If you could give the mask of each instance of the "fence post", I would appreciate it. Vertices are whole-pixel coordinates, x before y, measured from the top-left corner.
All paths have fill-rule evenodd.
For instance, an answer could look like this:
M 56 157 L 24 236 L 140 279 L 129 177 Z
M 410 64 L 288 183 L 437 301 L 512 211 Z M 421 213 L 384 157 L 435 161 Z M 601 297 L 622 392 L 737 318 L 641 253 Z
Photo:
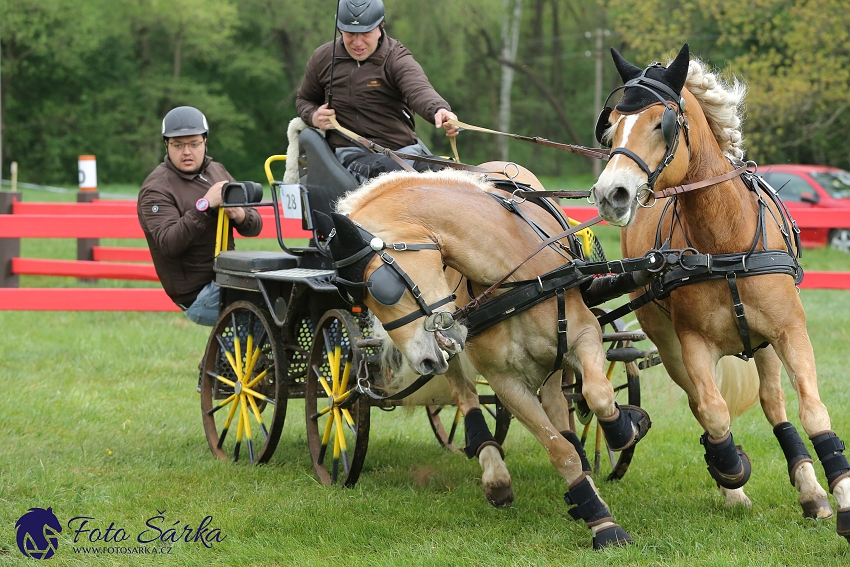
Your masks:
M 91 202 L 98 198 L 96 166 L 96 156 L 92 155 L 81 155 L 78 160 L 79 176 L 79 191 L 77 194 L 77 203 Z M 99 245 L 99 238 L 79 238 L 77 241 L 77 260 L 94 260 L 93 248 Z
M 0 238 L 0 287 L 19 287 L 19 276 L 12 273 L 12 258 L 20 257 L 20 238 Z M 4 191 L 0 190 L 0 214 L 12 214 L 13 203 L 21 200 L 21 193 L 16 191 Z

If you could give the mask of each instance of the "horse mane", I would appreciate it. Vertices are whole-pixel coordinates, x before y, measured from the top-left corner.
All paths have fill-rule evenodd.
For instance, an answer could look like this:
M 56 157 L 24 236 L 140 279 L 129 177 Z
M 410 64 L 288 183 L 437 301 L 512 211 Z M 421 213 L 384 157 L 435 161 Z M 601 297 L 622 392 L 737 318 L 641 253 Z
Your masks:
M 685 86 L 697 99 L 723 154 L 729 157 L 740 159 L 744 158 L 743 137 L 740 129 L 744 112 L 744 99 L 747 86 L 736 78 L 730 83 L 718 74 L 711 71 L 705 63 L 698 59 L 690 59 L 688 74 Z
M 389 191 L 402 190 L 406 188 L 437 184 L 450 187 L 464 185 L 472 185 L 484 191 L 493 188 L 492 184 L 483 180 L 480 176 L 464 171 L 446 169 L 439 171 L 428 171 L 421 173 L 398 171 L 387 172 L 369 180 L 359 187 L 346 193 L 336 204 L 336 211 L 342 214 L 350 214 L 372 200 Z

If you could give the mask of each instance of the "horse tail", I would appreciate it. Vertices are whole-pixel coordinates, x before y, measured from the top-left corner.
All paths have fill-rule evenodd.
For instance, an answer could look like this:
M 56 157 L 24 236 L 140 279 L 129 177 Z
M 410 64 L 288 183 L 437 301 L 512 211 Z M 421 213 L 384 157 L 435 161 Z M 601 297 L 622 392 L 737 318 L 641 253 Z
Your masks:
M 379 320 L 373 316 L 372 319 L 373 337 L 383 339 L 380 356 L 381 364 L 381 375 L 386 377 L 386 382 L 380 385 L 390 395 L 400 391 L 414 382 L 420 376 L 409 365 L 406 359 L 383 328 Z M 444 376 L 440 375 L 433 378 L 417 390 L 403 399 L 402 403 L 406 406 L 439 405 L 449 405 L 454 403 L 448 382 Z M 461 357 L 466 358 L 465 353 L 459 353 Z
M 759 378 L 755 363 L 752 359 L 746 362 L 734 356 L 727 356 L 720 359 L 715 370 L 715 378 L 717 386 L 726 403 L 732 420 L 740 416 L 759 401 Z

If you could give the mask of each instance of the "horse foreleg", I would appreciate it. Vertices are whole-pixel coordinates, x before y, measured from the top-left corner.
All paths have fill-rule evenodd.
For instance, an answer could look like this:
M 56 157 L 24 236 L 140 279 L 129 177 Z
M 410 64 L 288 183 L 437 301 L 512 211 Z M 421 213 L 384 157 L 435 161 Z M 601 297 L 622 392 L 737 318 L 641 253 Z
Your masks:
M 613 387 L 602 370 L 605 360 L 598 325 L 589 325 L 584 328 L 579 328 L 577 333 L 569 338 L 572 357 L 576 359 L 582 373 L 582 394 L 588 406 L 597 417 L 611 451 L 621 451 L 632 446 L 645 436 L 651 426 L 649 415 L 640 407 L 628 405 L 619 406 L 615 401 Z
M 796 429 L 787 419 L 785 396 L 781 386 L 781 362 L 772 346 L 756 352 L 755 359 L 760 379 L 759 398 L 766 417 L 770 423 L 783 451 L 787 462 L 790 482 L 797 490 L 799 494 L 798 500 L 803 510 L 804 518 L 826 518 L 832 516 L 832 510 L 829 504 L 826 493 L 817 481 L 811 458 Z
M 740 489 L 749 479 L 751 472 L 751 465 L 748 457 L 739 446 L 735 445 L 730 428 L 731 418 L 726 404 L 715 383 L 714 372 L 719 356 L 712 353 L 710 348 L 698 334 L 690 332 L 682 332 L 679 337 L 682 345 L 682 360 L 696 392 L 696 405 L 691 406 L 706 431 L 699 440 L 705 449 L 705 457 L 709 472 L 720 487 L 731 490 Z M 724 492 L 729 504 L 731 495 Z
M 566 503 L 572 507 L 568 512 L 573 519 L 582 519 L 591 530 L 593 535 L 592 543 L 594 550 L 610 546 L 632 543 L 631 537 L 615 521 L 608 507 L 601 498 L 590 476 L 583 470 L 582 461 L 573 444 L 560 434 L 557 427 L 550 421 L 540 402 L 528 389 L 517 384 L 515 379 L 487 376 L 491 386 L 504 404 L 544 447 L 552 464 L 558 472 L 568 482 L 568 490 L 564 496 Z
M 453 398 L 465 419 L 466 442 L 465 452 L 468 458 L 477 456 L 482 470 L 482 487 L 486 500 L 495 507 L 507 507 L 513 503 L 514 497 L 510 475 L 504 461 L 504 455 L 502 449 L 494 439 L 485 421 L 480 407 L 476 385 L 470 375 L 475 376 L 476 372 L 464 355 L 453 358 L 449 365 L 449 369 L 445 375 L 451 389 Z
M 843 454 L 844 443 L 831 428 L 829 415 L 818 394 L 814 354 L 804 326 L 805 320 L 803 316 L 796 320 L 802 322 L 803 327 L 785 326 L 784 332 L 774 346 L 798 394 L 800 419 L 804 429 L 812 442 L 826 474 L 830 492 L 834 495 L 838 509 L 837 533 L 845 537 L 850 541 L 850 464 Z

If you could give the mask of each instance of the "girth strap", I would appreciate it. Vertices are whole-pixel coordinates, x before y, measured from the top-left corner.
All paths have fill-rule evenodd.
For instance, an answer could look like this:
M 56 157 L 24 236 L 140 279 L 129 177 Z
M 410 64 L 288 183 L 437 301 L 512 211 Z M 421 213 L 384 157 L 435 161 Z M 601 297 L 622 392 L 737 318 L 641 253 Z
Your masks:
M 567 351 L 567 323 L 565 307 L 565 289 L 559 289 L 556 294 L 557 302 L 558 321 L 557 340 L 557 351 L 555 361 L 553 367 L 553 371 L 557 371 L 562 367 L 565 354 Z
M 746 361 L 753 357 L 753 352 L 748 325 L 746 320 L 744 307 L 739 294 L 735 273 L 733 272 L 726 277 L 732 296 L 733 302 L 733 307 L 739 328 L 739 332 L 743 345 L 742 359 Z M 764 348 L 761 344 L 759 348 Z

